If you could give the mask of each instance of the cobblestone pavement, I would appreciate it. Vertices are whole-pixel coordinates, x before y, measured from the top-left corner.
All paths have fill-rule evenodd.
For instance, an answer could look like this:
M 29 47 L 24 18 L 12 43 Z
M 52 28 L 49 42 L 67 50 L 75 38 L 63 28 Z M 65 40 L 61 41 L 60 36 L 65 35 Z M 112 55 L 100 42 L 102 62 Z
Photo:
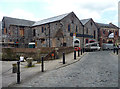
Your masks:
M 82 56 L 81 54 L 79 58 L 77 54 L 77 56 L 76 60 L 72 59 L 74 58 L 73 56 L 73 52 L 65 55 L 66 59 L 66 64 L 63 64 L 62 61 L 63 60 L 62 57 L 59 59 L 54 60 L 44 61 L 44 67 L 45 71 L 43 74 L 41 71 L 41 62 L 40 64 L 36 64 L 38 62 L 34 61 L 33 63 L 34 65 L 35 63 L 35 67 L 26 68 L 27 62 L 21 62 L 20 65 L 21 63 L 20 67 L 21 83 L 23 83 L 25 81 L 29 81 L 30 79 L 31 78 L 38 75 L 41 75 L 48 72 L 49 71 L 61 68 L 61 67 L 65 67 L 66 66 L 74 63 L 78 61 L 88 53 L 84 53 Z M 2 70 L 2 73 L 0 75 L 2 75 L 2 87 L 10 87 L 16 84 L 17 76 L 17 74 L 16 73 L 12 73 L 12 65 L 13 63 L 17 63 L 17 61 L 2 61 L 2 68 L 1 66 Z
M 65 67 L 55 70 L 50 71 L 45 73 L 41 75 L 38 75 L 33 78 L 30 79 L 30 80 L 23 83 L 19 85 L 15 85 L 14 87 L 118 87 L 118 56 L 111 54 L 111 51 L 99 51 L 97 52 L 91 52 L 87 55 L 86 55 L 79 61 L 75 63 Z

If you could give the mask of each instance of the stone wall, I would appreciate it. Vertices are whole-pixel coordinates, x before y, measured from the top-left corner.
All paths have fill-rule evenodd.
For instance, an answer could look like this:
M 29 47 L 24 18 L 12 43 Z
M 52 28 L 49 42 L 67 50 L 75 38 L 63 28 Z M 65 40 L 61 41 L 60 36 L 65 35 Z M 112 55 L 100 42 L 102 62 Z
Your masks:
M 33 57 L 34 60 L 38 60 L 39 58 L 43 56 L 44 58 L 45 56 L 45 60 L 51 59 L 51 54 L 53 51 L 54 53 L 56 48 L 54 47 L 43 47 L 41 48 L 2 48 L 2 58 L 3 62 L 5 60 L 19 60 L 20 55 L 22 55 L 26 58 L 29 57 Z M 73 47 L 59 47 L 57 48 L 58 50 L 58 55 L 61 56 L 63 52 L 67 53 L 72 52 L 74 51 Z

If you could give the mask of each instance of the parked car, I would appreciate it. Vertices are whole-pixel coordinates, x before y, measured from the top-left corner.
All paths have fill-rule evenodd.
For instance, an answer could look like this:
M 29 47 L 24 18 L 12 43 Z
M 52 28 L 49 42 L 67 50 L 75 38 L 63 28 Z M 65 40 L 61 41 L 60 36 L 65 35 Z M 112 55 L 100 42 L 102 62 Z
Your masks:
M 104 50 L 112 50 L 114 48 L 113 45 L 114 44 L 107 43 L 103 43 L 102 48 Z
M 92 43 L 89 43 L 85 45 L 85 51 L 89 51 L 98 50 L 98 51 L 102 48 L 98 46 L 100 45 L 96 42 Z
M 120 48 L 120 43 L 119 45 L 119 50 Z

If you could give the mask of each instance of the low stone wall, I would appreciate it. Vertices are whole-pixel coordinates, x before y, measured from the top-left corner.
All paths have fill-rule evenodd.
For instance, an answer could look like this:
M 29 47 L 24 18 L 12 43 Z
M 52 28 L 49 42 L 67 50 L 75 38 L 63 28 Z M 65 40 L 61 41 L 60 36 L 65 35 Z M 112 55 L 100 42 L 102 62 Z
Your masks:
M 41 58 L 42 55 L 45 59 L 46 60 L 51 59 L 51 54 L 54 53 L 56 54 L 55 48 L 56 49 L 55 47 L 43 47 L 41 48 L 2 48 L 2 58 L 3 62 L 5 60 L 19 60 L 20 55 L 22 55 L 26 58 L 29 57 L 31 57 L 35 60 L 37 60 Z M 58 47 L 57 50 L 58 48 L 57 53 L 58 51 L 58 56 L 62 56 L 63 51 L 64 52 L 67 53 L 73 52 L 74 51 L 73 47 Z

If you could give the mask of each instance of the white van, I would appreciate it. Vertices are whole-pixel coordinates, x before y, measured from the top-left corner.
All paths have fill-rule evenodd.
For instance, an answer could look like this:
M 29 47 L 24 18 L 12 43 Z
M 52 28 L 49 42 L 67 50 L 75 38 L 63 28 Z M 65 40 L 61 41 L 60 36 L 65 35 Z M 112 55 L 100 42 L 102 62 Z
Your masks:
M 96 42 L 92 43 L 89 43 L 85 45 L 85 50 L 90 50 L 91 51 L 96 50 L 100 50 L 102 48 L 100 48 L 98 43 Z

